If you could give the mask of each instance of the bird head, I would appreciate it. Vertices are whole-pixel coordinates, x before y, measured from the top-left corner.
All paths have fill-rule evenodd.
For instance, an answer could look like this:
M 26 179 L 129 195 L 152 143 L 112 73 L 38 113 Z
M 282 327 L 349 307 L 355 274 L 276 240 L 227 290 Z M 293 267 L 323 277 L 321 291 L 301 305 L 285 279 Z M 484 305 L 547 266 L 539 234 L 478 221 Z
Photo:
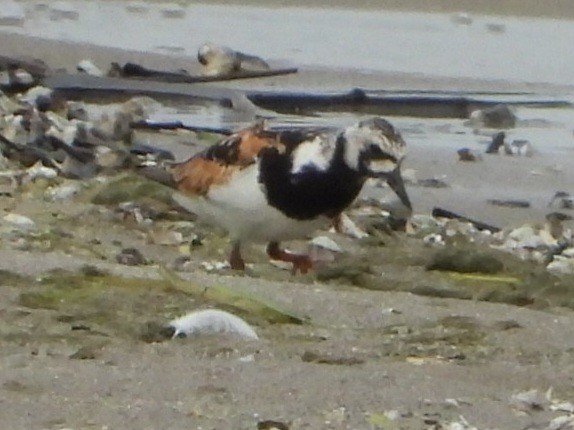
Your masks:
M 212 45 L 209 43 L 204 43 L 199 47 L 197 57 L 199 63 L 203 65 L 207 65 L 210 59 L 213 49 Z
M 374 117 L 359 122 L 345 129 L 340 137 L 346 142 L 344 159 L 346 164 L 367 177 L 380 178 L 386 180 L 389 185 L 408 209 L 412 210 L 412 206 L 404 185 L 400 170 L 400 167 L 406 153 L 406 144 L 401 135 L 388 121 L 379 117 Z

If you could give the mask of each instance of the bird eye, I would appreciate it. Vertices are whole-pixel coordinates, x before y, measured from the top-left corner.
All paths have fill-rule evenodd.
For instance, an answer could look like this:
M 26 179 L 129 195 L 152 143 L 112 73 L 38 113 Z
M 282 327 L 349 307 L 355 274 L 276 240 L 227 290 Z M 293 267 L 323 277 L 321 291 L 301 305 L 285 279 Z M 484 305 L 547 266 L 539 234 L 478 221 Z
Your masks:
M 369 147 L 369 152 L 372 154 L 370 155 L 379 156 L 383 154 L 383 152 L 380 146 L 376 144 L 370 144 Z

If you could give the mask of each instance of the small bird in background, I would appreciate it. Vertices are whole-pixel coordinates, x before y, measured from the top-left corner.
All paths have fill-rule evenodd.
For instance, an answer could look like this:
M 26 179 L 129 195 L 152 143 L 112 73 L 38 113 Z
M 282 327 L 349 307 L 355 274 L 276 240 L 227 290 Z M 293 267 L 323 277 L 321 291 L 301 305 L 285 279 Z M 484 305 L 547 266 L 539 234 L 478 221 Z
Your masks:
M 228 76 L 245 69 L 252 70 L 270 70 L 269 64 L 259 57 L 236 51 L 228 47 L 215 45 L 210 43 L 205 43 L 199 47 L 197 58 L 202 67 L 202 74 L 206 76 Z
M 139 169 L 144 176 L 169 186 L 178 191 L 173 195 L 176 202 L 202 219 L 224 228 L 231 236 L 233 244 L 229 259 L 231 268 L 241 270 L 246 266 L 241 254 L 241 245 L 246 242 L 267 242 L 267 254 L 273 259 L 293 263 L 293 272 L 307 272 L 314 265 L 309 256 L 290 253 L 280 248 L 281 241 L 305 238 L 319 228 L 328 226 L 354 201 L 368 178 L 384 178 L 411 214 L 412 207 L 401 176 L 400 167 L 405 155 L 406 145 L 399 132 L 386 120 L 375 116 L 340 130 L 290 129 L 278 131 L 266 129 L 261 122 L 239 131 L 183 162 L 164 168 L 157 166 L 146 166 Z
M 505 140 L 506 134 L 502 131 L 494 135 L 491 142 L 488 147 L 486 151 L 487 154 L 497 154 L 499 153 L 499 149 L 505 145 Z

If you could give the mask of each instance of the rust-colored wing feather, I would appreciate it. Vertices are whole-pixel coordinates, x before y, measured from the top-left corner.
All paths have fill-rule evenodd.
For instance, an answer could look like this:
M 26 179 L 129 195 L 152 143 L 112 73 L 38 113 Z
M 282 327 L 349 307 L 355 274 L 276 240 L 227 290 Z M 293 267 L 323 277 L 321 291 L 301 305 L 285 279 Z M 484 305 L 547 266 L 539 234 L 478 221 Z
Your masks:
M 206 195 L 211 186 L 223 184 L 228 181 L 234 172 L 255 163 L 258 154 L 265 148 L 276 147 L 280 152 L 284 150 L 277 133 L 264 130 L 262 123 L 258 123 L 251 127 L 238 131 L 221 142 L 212 146 L 184 162 L 174 166 L 171 172 L 174 180 L 177 185 L 177 189 L 187 194 L 196 195 Z

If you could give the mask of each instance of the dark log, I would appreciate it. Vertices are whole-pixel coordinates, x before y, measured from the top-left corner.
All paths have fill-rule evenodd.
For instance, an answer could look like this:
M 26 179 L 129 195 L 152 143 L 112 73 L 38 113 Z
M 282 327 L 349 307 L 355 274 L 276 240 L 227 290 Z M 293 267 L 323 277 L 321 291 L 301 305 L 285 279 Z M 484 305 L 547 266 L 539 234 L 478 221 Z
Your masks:
M 182 129 L 197 132 L 220 134 L 225 135 L 229 135 L 233 132 L 230 128 L 226 128 L 204 127 L 187 125 L 180 121 L 159 121 L 143 120 L 141 121 L 133 122 L 129 125 L 134 129 L 159 130 L 171 130 Z
M 530 202 L 525 200 L 506 200 L 494 199 L 490 199 L 486 202 L 492 205 L 511 208 L 529 208 L 530 206 Z
M 456 219 L 464 222 L 468 222 L 472 224 L 479 230 L 489 230 L 494 233 L 502 230 L 498 227 L 497 227 L 478 221 L 468 218 L 445 209 L 435 207 L 432 211 L 432 216 L 439 218 Z
M 170 83 L 195 83 L 214 82 L 241 79 L 247 79 L 276 76 L 297 73 L 298 68 L 289 68 L 265 70 L 258 71 L 252 70 L 241 70 L 232 74 L 217 76 L 192 76 L 183 72 L 172 72 L 150 69 L 138 64 L 128 62 L 123 67 L 113 63 L 110 72 L 110 76 L 115 76 L 116 74 L 120 77 L 132 79 L 153 80 Z
M 475 110 L 493 107 L 499 105 L 541 107 L 553 108 L 558 107 L 571 107 L 569 102 L 557 100 L 534 100 L 529 97 L 517 97 L 522 95 L 517 94 L 507 100 L 502 100 L 497 97 L 493 99 L 485 99 L 452 93 L 443 93 L 391 92 L 368 92 L 358 88 L 346 93 L 310 93 L 255 91 L 247 91 L 246 95 L 255 104 L 263 108 L 286 114 L 311 114 L 319 111 L 340 112 L 358 112 L 366 114 L 421 117 L 430 118 L 452 118 L 465 119 Z
M 481 99 L 468 96 L 445 95 L 441 93 L 421 95 L 401 92 L 397 93 L 389 92 L 383 93 L 367 92 L 361 89 L 355 89 L 346 93 L 304 93 L 257 91 L 249 91 L 245 92 L 199 84 L 169 83 L 156 81 L 114 78 L 102 78 L 86 75 L 58 74 L 44 79 L 43 85 L 53 88 L 59 94 L 66 98 L 91 98 L 114 97 L 118 98 L 144 95 L 157 98 L 172 99 L 182 98 L 190 102 L 214 102 L 223 107 L 245 106 L 252 103 L 262 108 L 275 111 L 280 113 L 310 115 L 320 111 L 353 112 L 375 115 L 405 116 L 433 118 L 467 118 L 472 110 L 506 103 L 517 106 L 533 106 L 549 108 L 571 106 L 568 102 L 556 100 L 537 100 L 517 95 L 505 102 L 496 97 L 492 99 Z
M 97 77 L 85 74 L 65 74 L 61 73 L 45 78 L 41 84 L 53 89 L 57 94 L 67 99 L 98 100 L 104 98 L 120 100 L 135 96 L 148 96 L 160 99 L 185 99 L 186 101 L 200 103 L 207 102 L 216 103 L 222 106 L 231 108 L 236 104 L 242 102 L 248 102 L 242 93 L 231 89 L 221 88 L 199 85 L 192 85 L 180 83 L 171 83 L 104 77 Z

